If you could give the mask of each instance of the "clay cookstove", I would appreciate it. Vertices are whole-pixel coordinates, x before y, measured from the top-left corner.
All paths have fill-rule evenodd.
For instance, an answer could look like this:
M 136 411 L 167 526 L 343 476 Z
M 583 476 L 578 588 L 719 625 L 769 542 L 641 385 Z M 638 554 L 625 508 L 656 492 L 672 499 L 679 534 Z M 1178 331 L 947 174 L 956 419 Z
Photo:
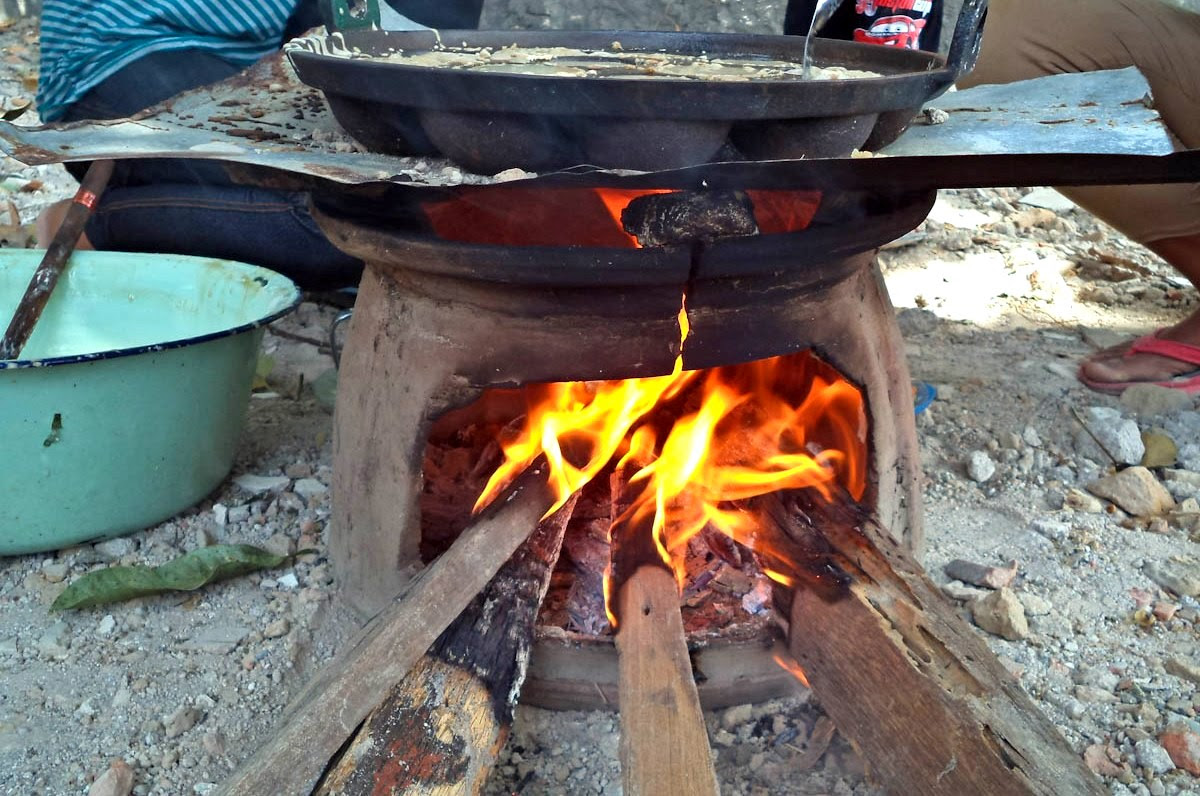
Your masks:
M 356 711 L 324 738 L 323 761 L 375 704 L 325 781 L 335 794 L 342 785 L 443 782 L 476 793 L 506 736 L 516 702 L 562 708 L 620 707 L 622 777 L 626 793 L 717 793 L 716 776 L 701 708 L 764 700 L 808 683 L 833 723 L 862 752 L 874 779 L 896 794 L 1099 794 L 1104 788 L 920 567 L 921 513 L 912 387 L 895 318 L 874 258 L 876 248 L 918 226 L 933 205 L 934 192 L 692 184 L 654 188 L 655 173 L 614 186 L 588 174 L 458 188 L 438 194 L 392 186 L 320 201 L 317 219 L 333 243 L 367 263 L 338 375 L 331 552 L 344 597 L 365 614 L 379 613 L 325 685 L 310 686 L 305 715 L 318 724 L 329 711 L 345 717 L 351 690 Z M 392 658 L 407 672 L 381 705 L 373 688 L 354 688 Z M 294 719 L 272 748 L 292 751 L 310 725 Z M 605 424 L 575 424 L 603 405 Z M 307 765 L 314 752 L 290 752 L 289 765 Z
M 365 614 L 383 608 L 420 558 L 429 558 L 470 521 L 470 509 L 498 460 L 495 440 L 507 423 L 527 410 L 520 388 L 543 383 L 627 379 L 670 375 L 683 341 L 682 368 L 691 371 L 776 359 L 780 394 L 799 405 L 815 376 L 851 382 L 865 407 L 856 430 L 861 501 L 909 549 L 921 544 L 921 521 L 912 391 L 898 328 L 874 259 L 874 249 L 916 227 L 931 208 L 933 192 L 887 194 L 806 190 L 667 191 L 504 185 L 473 188 L 403 206 L 377 201 L 325 210 L 320 223 L 337 245 L 368 263 L 341 365 L 336 430 L 333 555 L 346 598 Z M 554 708 L 616 707 L 617 667 L 600 587 L 609 551 L 603 535 L 611 516 L 607 476 L 584 490 L 567 531 L 564 554 L 545 602 L 523 701 Z M 719 533 L 684 561 L 683 611 L 703 702 L 710 707 L 759 700 L 791 690 L 794 679 L 777 665 L 765 608 L 770 590 L 760 561 Z M 679 314 L 685 295 L 687 334 L 682 338 Z M 816 418 L 809 438 L 821 441 Z

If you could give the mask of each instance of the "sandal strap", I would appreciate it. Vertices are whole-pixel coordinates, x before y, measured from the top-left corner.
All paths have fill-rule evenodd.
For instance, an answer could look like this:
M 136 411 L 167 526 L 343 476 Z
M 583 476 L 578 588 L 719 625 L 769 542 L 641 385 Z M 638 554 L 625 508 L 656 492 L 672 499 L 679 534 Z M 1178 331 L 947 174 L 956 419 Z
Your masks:
M 1126 356 L 1140 353 L 1151 354 L 1165 357 L 1189 364 L 1200 365 L 1200 347 L 1165 339 L 1159 336 L 1162 330 L 1160 330 L 1136 340 L 1131 344 Z

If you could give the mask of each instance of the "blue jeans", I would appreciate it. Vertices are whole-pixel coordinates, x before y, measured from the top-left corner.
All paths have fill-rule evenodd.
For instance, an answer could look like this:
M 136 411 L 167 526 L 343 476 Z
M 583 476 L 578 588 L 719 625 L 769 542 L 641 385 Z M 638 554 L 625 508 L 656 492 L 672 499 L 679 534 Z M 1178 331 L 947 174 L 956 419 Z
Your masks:
M 97 249 L 186 254 L 237 260 L 267 267 L 289 277 L 306 290 L 322 290 L 357 285 L 363 264 L 331 245 L 309 215 L 308 193 L 236 185 L 220 162 L 206 160 L 150 158 L 118 161 L 107 189 L 87 225 L 85 234 Z M 240 68 L 199 49 L 152 53 L 126 66 L 88 92 L 69 108 L 63 120 L 123 118 L 186 90 L 228 78 Z M 79 177 L 87 164 L 70 164 L 68 168 Z

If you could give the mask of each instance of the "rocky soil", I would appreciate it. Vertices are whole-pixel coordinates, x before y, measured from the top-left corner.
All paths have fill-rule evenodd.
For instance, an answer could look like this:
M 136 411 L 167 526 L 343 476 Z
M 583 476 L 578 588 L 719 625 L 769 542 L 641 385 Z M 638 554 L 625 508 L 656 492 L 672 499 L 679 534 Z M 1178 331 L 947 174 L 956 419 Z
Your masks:
M 1116 794 L 1200 794 L 1200 412 L 1190 396 L 1140 388 L 1117 398 L 1091 393 L 1073 379 L 1077 360 L 1092 350 L 1170 322 L 1195 304 L 1195 292 L 1153 256 L 1045 189 L 945 191 L 927 223 L 880 255 L 905 334 L 913 376 L 936 386 L 939 398 L 917 419 L 924 465 L 927 533 L 924 564 L 1077 751 Z M 352 632 L 353 618 L 339 605 L 326 552 L 331 452 L 327 353 L 295 337 L 322 340 L 336 310 L 309 302 L 265 337 L 264 349 L 276 363 L 267 388 L 254 395 L 233 474 L 213 495 L 174 519 L 128 537 L 0 562 L 0 794 L 207 794 L 268 731 L 289 698 Z M 822 713 L 813 695 L 798 689 L 791 699 L 711 713 L 708 721 L 723 791 L 734 794 L 874 794 L 863 763 Z M 489 790 L 531 794 L 620 792 L 615 716 L 605 713 L 555 713 L 523 707 Z M 197 592 L 51 615 L 47 607 L 70 581 L 109 563 L 158 563 L 213 542 L 252 542 L 280 552 L 317 549 L 283 569 L 241 577 Z M 32 169 L 0 160 L 0 208 L 12 201 L 26 222 L 46 203 L 70 194 L 72 183 L 59 168 Z M 28 22 L 0 32 L 0 97 L 29 96 L 37 43 Z M 3 230 L 8 245 L 25 245 L 29 230 L 11 224 Z

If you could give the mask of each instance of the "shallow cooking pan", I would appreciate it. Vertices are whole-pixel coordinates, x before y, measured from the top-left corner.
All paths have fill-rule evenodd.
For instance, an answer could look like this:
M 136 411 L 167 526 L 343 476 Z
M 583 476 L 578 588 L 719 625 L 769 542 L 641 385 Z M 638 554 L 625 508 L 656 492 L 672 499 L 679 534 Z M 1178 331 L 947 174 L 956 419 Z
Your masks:
M 845 156 L 859 146 L 883 147 L 901 133 L 915 112 L 975 65 L 987 0 L 966 0 L 947 55 L 824 39 L 813 40 L 813 64 L 876 72 L 881 77 L 833 80 L 755 79 L 714 81 L 642 74 L 596 77 L 485 71 L 445 66 L 420 66 L 387 59 L 389 54 L 460 48 L 549 47 L 614 52 L 629 56 L 645 53 L 733 58 L 752 64 L 768 60 L 802 63 L 804 37 L 739 34 L 611 31 L 347 31 L 295 40 L 287 52 L 302 81 L 323 91 L 335 115 L 346 131 L 369 149 L 390 154 L 441 154 L 480 174 L 515 167 L 538 171 L 580 164 L 651 171 L 706 163 L 731 142 L 742 157 L 755 159 Z

